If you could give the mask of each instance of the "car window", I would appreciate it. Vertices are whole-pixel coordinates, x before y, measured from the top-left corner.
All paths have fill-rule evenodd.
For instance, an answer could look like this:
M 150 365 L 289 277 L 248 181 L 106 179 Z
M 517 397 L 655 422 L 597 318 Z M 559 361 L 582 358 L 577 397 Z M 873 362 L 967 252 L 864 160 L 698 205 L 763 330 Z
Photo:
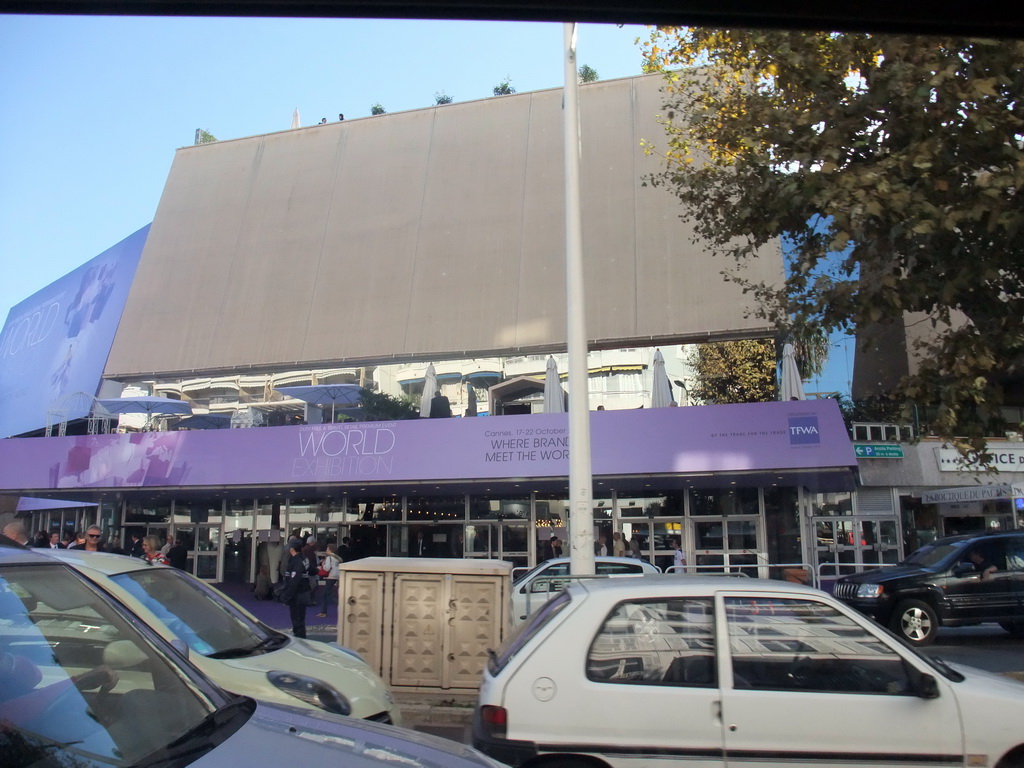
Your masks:
M 554 593 L 562 590 L 565 586 L 565 581 L 554 577 L 563 577 L 569 574 L 569 563 L 559 563 L 553 565 L 542 571 L 535 577 L 531 583 L 530 590 L 533 593 Z
M 587 659 L 587 677 L 593 681 L 614 684 L 634 684 L 697 687 L 714 687 L 717 683 L 713 606 L 710 598 L 672 598 L 660 600 L 630 600 L 618 604 L 605 620 L 590 646 Z
M 20 566 L 4 568 L 0 575 L 0 723 L 0 751 L 7 766 L 34 765 L 117 766 L 134 764 L 196 728 L 214 711 L 214 703 L 200 695 L 191 682 L 127 622 L 103 596 L 62 566 Z
M 727 597 L 725 603 L 734 688 L 839 693 L 890 694 L 913 694 L 911 682 L 902 658 L 878 638 L 832 606 L 813 600 L 800 599 Z
M 175 569 L 155 567 L 150 569 L 129 571 L 112 577 L 115 582 L 134 596 L 159 618 L 183 641 L 195 652 L 208 656 L 234 651 L 241 653 L 245 649 L 266 648 L 269 633 L 250 620 L 233 610 L 206 586 Z
M 612 562 L 598 562 L 596 568 L 596 572 L 600 574 L 632 574 L 643 572 L 643 567 L 639 564 Z
M 1015 537 L 1007 540 L 1006 545 L 1006 567 L 1008 571 L 1024 571 L 1024 538 L 1020 537 Z
M 962 549 L 963 544 L 960 540 L 955 542 L 935 543 L 926 545 L 915 551 L 904 560 L 900 565 L 929 567 L 938 565 L 951 558 Z

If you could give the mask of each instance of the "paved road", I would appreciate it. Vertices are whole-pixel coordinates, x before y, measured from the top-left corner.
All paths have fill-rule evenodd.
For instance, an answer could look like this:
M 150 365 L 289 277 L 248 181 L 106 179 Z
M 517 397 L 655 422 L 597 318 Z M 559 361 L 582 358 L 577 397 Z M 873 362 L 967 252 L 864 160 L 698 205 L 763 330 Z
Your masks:
M 935 644 L 922 650 L 927 655 L 938 656 L 948 661 L 964 664 L 992 672 L 1009 674 L 1024 682 L 1024 638 L 1015 638 L 995 624 L 983 624 L 969 627 L 947 628 L 940 630 Z

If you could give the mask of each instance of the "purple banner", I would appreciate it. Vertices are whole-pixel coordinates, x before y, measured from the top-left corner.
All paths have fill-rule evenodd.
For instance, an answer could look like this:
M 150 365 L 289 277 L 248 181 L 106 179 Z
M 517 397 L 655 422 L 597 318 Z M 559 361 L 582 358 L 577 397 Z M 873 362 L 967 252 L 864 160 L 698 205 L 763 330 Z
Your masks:
M 66 396 L 79 392 L 92 396 L 97 394 L 103 371 L 149 229 L 148 225 L 11 309 L 0 336 L 0 438 L 44 429 L 50 411 L 59 409 Z M 88 398 L 82 398 L 59 417 L 65 421 L 88 416 Z
M 565 476 L 568 472 L 568 419 L 566 414 L 534 415 L 321 425 L 0 440 L 0 490 L 26 490 L 174 486 L 212 486 L 473 479 Z M 592 464 L 594 475 L 668 474 L 852 467 L 857 461 L 835 400 L 595 412 L 591 414 Z

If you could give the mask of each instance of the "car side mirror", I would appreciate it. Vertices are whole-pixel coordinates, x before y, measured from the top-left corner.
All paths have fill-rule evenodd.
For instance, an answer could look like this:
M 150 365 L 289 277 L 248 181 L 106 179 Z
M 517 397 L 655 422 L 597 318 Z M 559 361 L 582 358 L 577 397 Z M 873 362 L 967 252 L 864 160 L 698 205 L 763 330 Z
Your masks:
M 963 562 L 956 565 L 953 570 L 953 575 L 960 577 L 977 573 L 977 569 L 974 563 L 970 562 Z
M 934 699 L 939 697 L 939 688 L 936 679 L 933 675 L 915 670 L 910 670 L 910 680 L 913 692 L 918 697 L 924 699 Z

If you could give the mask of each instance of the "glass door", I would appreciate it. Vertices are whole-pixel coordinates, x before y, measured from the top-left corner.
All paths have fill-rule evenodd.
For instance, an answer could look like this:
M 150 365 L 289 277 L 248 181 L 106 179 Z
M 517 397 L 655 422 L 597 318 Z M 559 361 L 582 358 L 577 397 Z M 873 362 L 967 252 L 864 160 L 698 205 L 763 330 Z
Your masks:
M 221 524 L 197 524 L 176 526 L 174 535 L 186 546 L 188 553 L 186 570 L 201 579 L 212 582 L 223 581 L 223 554 L 224 544 Z
M 762 565 L 768 562 L 763 545 L 763 526 L 759 516 L 732 516 L 728 517 L 702 517 L 693 519 L 693 563 L 688 563 L 690 573 L 725 572 L 741 572 L 751 577 L 767 576 L 767 569 Z M 763 567 L 766 573 L 761 573 Z
M 869 518 L 852 516 L 813 518 L 812 522 L 815 533 L 815 551 L 819 576 L 824 580 L 870 568 L 898 562 L 900 552 L 899 527 L 895 517 Z

